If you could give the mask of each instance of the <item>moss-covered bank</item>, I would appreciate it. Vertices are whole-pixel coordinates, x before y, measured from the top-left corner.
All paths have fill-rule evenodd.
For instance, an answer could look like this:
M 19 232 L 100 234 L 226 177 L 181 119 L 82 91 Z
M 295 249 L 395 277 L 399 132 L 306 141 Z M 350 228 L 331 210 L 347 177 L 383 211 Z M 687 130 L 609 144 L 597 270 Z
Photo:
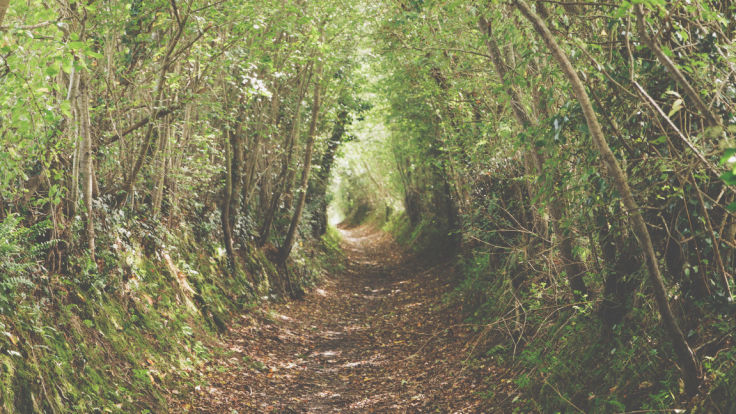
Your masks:
M 207 360 L 215 337 L 227 328 L 234 317 L 256 306 L 264 299 L 280 300 L 287 295 L 277 287 L 286 284 L 303 289 L 318 280 L 323 269 L 338 265 L 337 234 L 333 231 L 314 244 L 298 246 L 286 267 L 279 269 L 259 250 L 252 248 L 240 252 L 236 271 L 230 271 L 222 246 L 194 236 L 195 232 L 184 230 L 179 233 L 159 235 L 155 241 L 145 237 L 112 237 L 106 256 L 97 261 L 98 271 L 92 271 L 81 262 L 68 266 L 78 274 L 50 277 L 43 286 L 15 297 L 12 312 L 0 314 L 0 412 L 14 413 L 139 412 L 163 412 L 167 410 L 165 394 L 173 379 L 195 381 L 195 367 Z

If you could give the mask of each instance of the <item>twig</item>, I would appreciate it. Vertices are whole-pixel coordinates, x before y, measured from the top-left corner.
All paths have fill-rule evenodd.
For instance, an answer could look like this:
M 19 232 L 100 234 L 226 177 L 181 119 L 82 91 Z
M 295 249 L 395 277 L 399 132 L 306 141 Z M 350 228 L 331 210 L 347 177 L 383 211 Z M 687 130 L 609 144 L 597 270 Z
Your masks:
M 619 5 L 615 3 L 601 2 L 593 2 L 571 1 L 572 2 L 553 0 L 537 0 L 538 2 L 556 4 L 566 6 L 599 6 L 614 7 L 618 7 Z
M 45 27 L 59 22 L 61 20 L 52 20 L 31 25 L 21 26 L 9 27 L 11 26 L 0 26 L 0 32 L 3 32 L 11 30 L 31 30 Z
M 547 381 L 547 378 L 544 378 L 544 383 L 549 386 L 557 393 L 560 398 L 566 402 L 571 406 L 581 413 L 585 413 L 585 412 L 569 400 L 563 396 L 560 392 L 554 385 Z
M 634 81 L 633 84 L 648 104 L 653 107 L 658 114 L 664 119 L 668 126 L 674 130 L 679 138 L 687 147 L 691 149 L 696 156 L 716 177 L 720 177 L 722 172 L 708 160 L 705 157 L 695 146 L 680 130 L 671 119 L 637 81 Z M 728 186 L 733 191 L 735 190 L 730 186 Z

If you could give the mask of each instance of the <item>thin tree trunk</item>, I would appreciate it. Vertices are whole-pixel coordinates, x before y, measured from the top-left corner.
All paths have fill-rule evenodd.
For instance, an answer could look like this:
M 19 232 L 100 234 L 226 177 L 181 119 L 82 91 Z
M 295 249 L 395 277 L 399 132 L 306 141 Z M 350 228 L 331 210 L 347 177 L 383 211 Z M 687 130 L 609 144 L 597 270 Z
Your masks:
M 78 82 L 74 76 L 74 70 L 72 70 L 70 78 L 69 91 L 67 97 L 73 104 L 71 121 L 73 122 L 74 128 L 72 136 L 76 136 L 72 161 L 71 193 L 70 208 L 70 216 L 75 217 L 79 198 L 79 184 L 80 168 L 79 164 L 82 144 L 80 140 L 82 134 L 80 128 L 81 128 L 80 113 L 78 104 L 79 98 L 79 91 Z
M 637 17 L 637 24 L 639 33 L 647 47 L 654 53 L 660 63 L 667 68 L 666 73 L 677 83 L 682 87 L 686 94 L 692 101 L 706 119 L 709 125 L 713 126 L 722 124 L 720 118 L 710 110 L 704 102 L 699 94 L 692 86 L 679 68 L 662 50 L 653 38 L 649 36 L 645 24 L 642 4 L 635 5 L 635 10 Z
M 299 198 L 285 239 L 279 253 L 279 259 L 281 263 L 285 262 L 291 252 L 297 229 L 300 222 L 305 203 L 312 162 L 312 156 L 318 121 L 321 102 L 321 86 L 323 66 L 321 61 L 317 69 L 314 90 L 314 94 L 312 106 L 310 128 L 308 134 L 308 139 L 304 156 L 304 165 L 299 187 Z
M 251 154 L 249 162 L 251 165 L 251 173 L 247 182 L 247 188 L 244 189 L 244 203 L 248 203 L 257 189 L 261 190 L 261 194 L 264 194 L 264 186 L 270 165 L 268 158 L 259 155 L 267 151 L 269 140 L 263 138 L 270 138 L 270 133 L 266 130 L 260 132 L 262 135 L 254 151 L 257 155 Z M 271 99 L 269 120 L 270 124 L 264 122 L 264 128 L 271 128 L 279 130 L 280 93 L 279 87 L 274 87 Z M 262 206 L 266 199 L 261 196 L 259 202 Z
M 233 193 L 232 172 L 232 158 L 230 138 L 230 132 L 226 126 L 224 133 L 225 157 L 226 170 L 225 175 L 226 184 L 224 198 L 222 203 L 221 218 L 221 222 L 225 246 L 229 265 L 232 271 L 235 267 L 235 258 L 233 245 L 232 232 L 230 213 L 231 201 Z
M 91 126 L 88 102 L 88 86 L 85 77 L 80 74 L 79 96 L 78 104 L 81 138 L 81 170 L 84 178 L 83 185 L 83 189 L 87 218 L 86 228 L 87 238 L 87 242 L 91 260 L 95 264 L 95 239 L 94 220 L 93 199 L 94 179 L 94 163 L 92 150 Z
M 244 171 L 243 184 L 241 191 L 241 205 L 245 207 L 249 204 L 251 194 L 255 186 L 257 175 L 257 170 L 258 162 L 260 158 L 261 138 L 260 136 L 261 132 L 257 130 L 256 136 L 252 143 L 246 147 L 250 149 L 249 155 L 243 159 L 244 164 L 243 171 Z
M 186 104 L 184 111 L 184 120 L 180 137 L 177 141 L 177 145 L 175 147 L 188 145 L 191 134 L 192 104 Z M 172 224 L 176 216 L 178 201 L 178 188 L 177 174 L 173 173 L 169 175 L 171 182 L 170 188 L 171 194 L 170 198 L 169 219 L 169 223 Z M 178 152 L 174 155 L 173 151 L 169 161 L 171 162 L 170 171 L 176 171 L 179 167 L 179 162 L 180 156 Z
M 694 187 L 701 209 L 706 227 L 712 242 L 712 246 L 715 257 L 716 263 L 718 266 L 721 277 L 721 282 L 731 302 L 733 302 L 733 296 L 730 288 L 727 274 L 721 254 L 719 245 L 720 241 L 712 226 L 712 224 L 703 195 L 698 185 L 694 175 L 690 172 L 690 179 Z
M 307 193 L 308 201 L 317 198 L 319 204 L 316 218 L 312 229 L 314 238 L 318 238 L 327 232 L 327 203 L 325 198 L 328 182 L 335 157 L 338 148 L 343 139 L 346 128 L 349 122 L 349 113 L 346 109 L 342 109 L 339 113 L 331 135 L 327 143 L 327 147 L 320 161 L 320 168 L 315 177 L 311 182 Z
M 295 168 L 293 169 L 289 169 L 287 176 L 284 182 L 284 186 L 285 192 L 283 197 L 284 211 L 290 211 L 292 207 L 294 198 L 295 182 L 296 170 Z
M 165 120 L 164 125 L 160 126 L 158 153 L 155 176 L 156 180 L 153 201 L 153 218 L 157 219 L 160 213 L 163 200 L 166 172 L 166 166 L 168 158 L 167 149 L 169 144 L 171 132 L 171 117 L 166 117 Z
M 233 132 L 229 134 L 231 163 L 230 170 L 231 189 L 229 213 L 230 211 L 230 228 L 233 229 L 240 214 L 242 197 L 243 179 L 244 152 L 243 137 L 244 132 L 242 126 L 242 122 L 238 122 L 238 125 Z
M 148 152 L 153 142 L 152 138 L 152 134 L 155 122 L 151 122 L 157 119 L 161 111 L 160 107 L 166 83 L 166 78 L 171 62 L 171 58 L 176 46 L 181 38 L 184 30 L 185 21 L 179 27 L 176 33 L 170 43 L 165 56 L 162 61 L 156 88 L 156 94 L 152 104 L 150 120 L 143 142 L 132 170 L 124 185 L 124 192 L 129 195 L 135 183 L 136 178 L 142 166 Z
M 6 13 L 9 6 L 10 0 L 0 0 L 0 25 L 1 27 Z
M 269 239 L 271 228 L 281 196 L 284 186 L 288 185 L 288 181 L 284 181 L 288 175 L 288 171 L 291 161 L 295 142 L 299 132 L 301 121 L 301 109 L 306 89 L 305 85 L 312 77 L 311 72 L 305 75 L 300 82 L 299 87 L 299 97 L 295 111 L 294 119 L 287 144 L 287 151 L 281 171 L 275 184 L 276 189 L 271 198 L 270 202 L 259 237 L 258 246 L 263 246 Z
M 677 322 L 671 309 L 649 232 L 628 183 L 627 178 L 610 148 L 606 140 L 585 88 L 576 71 L 543 20 L 538 16 L 524 0 L 514 0 L 516 5 L 522 13 L 532 24 L 556 60 L 571 84 L 574 93 L 581 106 L 591 136 L 606 166 L 613 183 L 620 194 L 632 224 L 632 229 L 639 243 L 647 265 L 649 279 L 664 326 L 671 339 L 682 372 L 686 390 L 690 395 L 694 395 L 699 387 L 701 372 L 695 356 Z
M 285 177 L 287 176 L 289 166 L 293 151 L 293 139 L 287 150 L 288 152 L 284 158 L 284 163 L 281 172 L 277 178 L 275 184 L 275 190 L 270 199 L 265 215 L 264 222 L 261 229 L 258 242 L 258 246 L 263 246 L 269 239 L 272 226 L 283 190 L 286 185 Z M 298 122 L 299 118 L 298 114 L 294 122 Z
M 563 227 L 561 222 L 563 217 L 564 205 L 561 194 L 554 194 L 550 203 L 550 213 L 554 230 L 559 247 L 559 251 L 563 264 L 563 268 L 572 293 L 576 299 L 580 299 L 588 293 L 583 277 L 585 273 L 585 268 L 574 256 L 574 239 L 570 235 L 568 230 Z M 481 16 L 480 23 L 481 30 L 486 36 L 486 43 L 491 57 L 497 72 L 502 82 L 505 82 L 507 72 L 500 50 L 493 37 L 490 22 Z M 523 106 L 520 94 L 513 86 L 509 85 L 506 90 L 511 102 L 514 116 L 522 129 L 527 129 L 538 124 L 536 117 L 532 117 Z M 531 150 L 527 155 L 530 159 L 529 173 L 543 174 L 544 155 Z M 531 196 L 535 190 L 529 182 L 527 186 Z M 537 220 L 542 219 L 535 216 Z

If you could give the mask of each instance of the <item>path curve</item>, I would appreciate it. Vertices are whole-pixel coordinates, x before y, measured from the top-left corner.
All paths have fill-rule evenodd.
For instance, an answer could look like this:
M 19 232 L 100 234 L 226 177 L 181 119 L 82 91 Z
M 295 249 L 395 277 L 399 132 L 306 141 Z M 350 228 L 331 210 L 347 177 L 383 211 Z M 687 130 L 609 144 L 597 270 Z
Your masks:
M 328 277 L 302 300 L 284 304 L 273 304 L 245 319 L 241 326 L 234 327 L 223 341 L 227 351 L 204 366 L 207 384 L 182 393 L 175 405 L 174 412 L 231 413 L 324 413 L 419 412 L 466 413 L 487 412 L 477 391 L 481 391 L 485 367 L 469 367 L 464 363 L 472 334 L 462 329 L 459 312 L 443 304 L 442 297 L 455 285 L 453 268 L 449 261 L 427 267 L 421 259 L 407 257 L 386 233 L 365 226 L 342 231 L 347 262 L 346 271 Z

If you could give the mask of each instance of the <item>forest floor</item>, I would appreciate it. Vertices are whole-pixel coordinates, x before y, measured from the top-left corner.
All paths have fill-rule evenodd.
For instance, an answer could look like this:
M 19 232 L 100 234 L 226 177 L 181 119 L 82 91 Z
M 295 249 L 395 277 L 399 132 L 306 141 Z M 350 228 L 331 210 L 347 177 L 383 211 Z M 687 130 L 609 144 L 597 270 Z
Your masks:
M 481 392 L 484 378 L 495 376 L 490 367 L 479 363 L 468 363 L 468 351 L 473 346 L 475 335 L 464 326 L 457 307 L 444 304 L 442 299 L 457 283 L 451 262 L 444 261 L 430 265 L 420 258 L 404 255 L 388 234 L 364 227 L 341 230 L 347 262 L 345 271 L 328 277 L 302 300 L 281 304 L 271 304 L 249 314 L 222 339 L 222 349 L 201 370 L 204 383 L 174 392 L 170 406 L 173 412 L 237 413 L 415 412 L 470 413 L 495 411 L 485 407 Z

